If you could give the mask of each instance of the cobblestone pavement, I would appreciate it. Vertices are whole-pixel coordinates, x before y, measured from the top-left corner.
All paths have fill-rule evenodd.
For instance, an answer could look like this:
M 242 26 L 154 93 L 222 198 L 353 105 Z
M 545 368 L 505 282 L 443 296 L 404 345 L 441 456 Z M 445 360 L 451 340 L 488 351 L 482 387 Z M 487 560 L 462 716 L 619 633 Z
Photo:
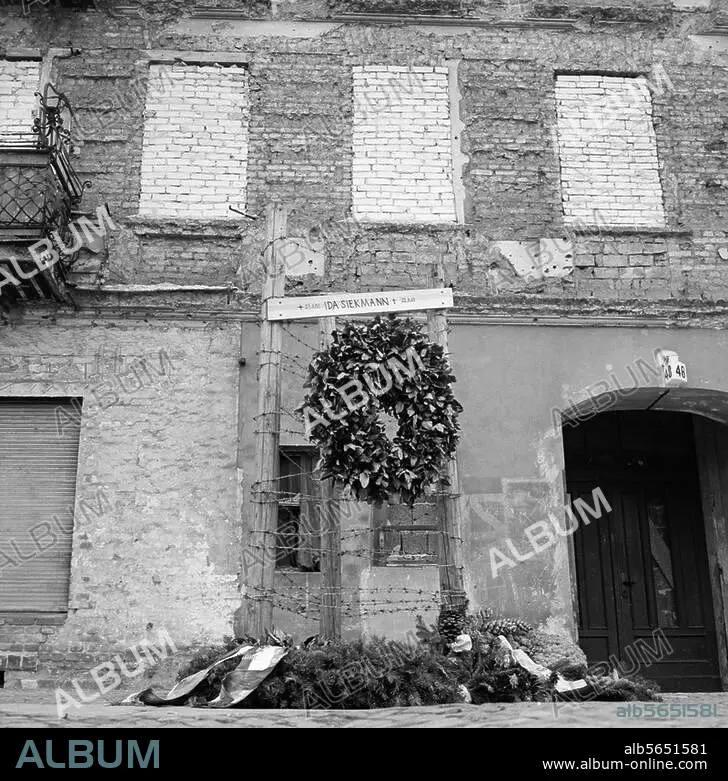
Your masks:
M 67 719 L 58 721 L 53 691 L 38 692 L 0 691 L 0 727 L 196 727 L 284 727 L 299 728 L 322 727 L 533 727 L 543 728 L 586 727 L 594 728 L 647 727 L 649 726 L 728 728 L 728 693 L 694 694 L 664 694 L 664 704 L 717 704 L 718 717 L 627 718 L 617 716 L 617 710 L 626 703 L 539 704 L 529 703 L 483 705 L 457 705 L 386 709 L 366 711 L 342 711 L 246 710 L 218 710 L 182 707 L 161 708 L 122 706 L 92 703 L 70 711 Z

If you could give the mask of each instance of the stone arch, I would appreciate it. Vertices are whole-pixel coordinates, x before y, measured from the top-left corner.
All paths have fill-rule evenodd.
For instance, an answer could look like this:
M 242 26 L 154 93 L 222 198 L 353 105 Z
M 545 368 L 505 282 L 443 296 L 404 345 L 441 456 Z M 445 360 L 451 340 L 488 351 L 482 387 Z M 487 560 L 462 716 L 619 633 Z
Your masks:
M 628 411 L 685 413 L 691 416 L 695 446 L 708 558 L 709 577 L 718 646 L 718 659 L 723 690 L 728 690 L 728 392 L 719 389 L 680 387 L 638 387 L 634 388 L 609 390 L 589 397 L 562 410 L 561 417 L 562 427 L 579 425 L 605 412 L 623 412 Z M 574 579 L 573 595 L 576 599 L 576 583 Z

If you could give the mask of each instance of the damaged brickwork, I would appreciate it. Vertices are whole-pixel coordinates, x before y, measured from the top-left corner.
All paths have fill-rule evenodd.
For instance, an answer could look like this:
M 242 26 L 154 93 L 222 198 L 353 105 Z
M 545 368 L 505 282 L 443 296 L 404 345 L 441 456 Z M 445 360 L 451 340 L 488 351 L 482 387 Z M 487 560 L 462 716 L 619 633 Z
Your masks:
M 696 49 L 681 28 L 682 10 L 669 13 L 672 26 L 666 38 L 649 24 L 633 27 L 611 12 L 607 18 L 626 23 L 620 28 L 547 32 L 536 23 L 512 33 L 499 31 L 497 40 L 488 28 L 418 32 L 418 27 L 370 28 L 337 24 L 317 35 L 308 36 L 235 33 L 235 22 L 223 40 L 204 33 L 207 21 L 178 23 L 179 33 L 163 32 L 147 48 L 206 52 L 241 49 L 240 63 L 249 69 L 251 93 L 247 189 L 237 198 L 228 192 L 229 205 L 260 215 L 266 202 L 275 197 L 294 204 L 296 228 L 305 232 L 330 218 L 347 221 L 352 209 L 353 113 L 353 68 L 376 63 L 432 66 L 456 59 L 462 151 L 467 155 L 464 173 L 465 224 L 445 240 L 458 256 L 453 284 L 465 295 L 482 293 L 515 299 L 533 290 L 534 273 L 521 274 L 499 250 L 496 242 L 571 241 L 575 258 L 574 273 L 545 275 L 549 295 L 566 299 L 627 300 L 633 291 L 641 294 L 645 286 L 639 271 L 631 288 L 632 261 L 616 266 L 612 257 L 607 272 L 578 259 L 591 236 L 571 236 L 563 217 L 556 135 L 555 73 L 567 68 L 571 72 L 642 72 L 649 78 L 658 64 L 671 85 L 652 99 L 667 222 L 665 238 L 679 253 L 666 278 L 657 273 L 651 298 L 678 298 L 685 287 L 678 265 L 710 271 L 704 284 L 693 275 L 688 295 L 720 299 L 724 294 L 723 283 L 716 287 L 722 256 L 704 251 L 704 244 L 718 244 L 728 236 L 717 231 L 728 200 L 724 179 L 725 135 L 719 105 L 726 70 Z M 126 18 L 118 42 L 101 57 L 90 51 L 55 62 L 56 79 L 72 101 L 85 137 L 79 138 L 77 168 L 95 184 L 87 196 L 89 209 L 104 200 L 119 217 L 134 216 L 139 209 L 144 109 L 134 97 L 147 81 L 144 38 L 155 26 L 132 18 Z M 191 220 L 169 220 L 168 226 L 147 226 L 134 219 L 111 239 L 109 257 L 101 260 L 96 278 L 86 265 L 82 282 L 151 283 L 160 279 L 178 284 L 237 284 L 238 264 L 230 261 L 232 255 L 254 256 L 264 244 L 262 225 L 243 220 L 214 228 L 208 220 L 196 234 Z M 339 289 L 347 281 L 335 272 L 371 262 L 369 254 L 352 258 L 350 246 L 338 247 L 335 240 L 327 249 L 327 278 L 311 280 L 309 287 Z M 103 33 L 104 18 L 78 15 L 68 21 L 79 44 Z M 391 229 L 365 223 L 345 228 L 362 237 L 391 240 Z M 599 5 L 575 3 L 559 11 L 535 8 L 546 19 L 567 18 L 574 8 Z M 708 28 L 713 18 L 697 9 L 692 29 Z M 503 3 L 502 19 L 520 8 L 526 17 L 534 8 Z M 655 9 L 665 10 L 667 3 L 645 4 L 646 23 Z M 696 143 L 706 154 L 694 156 L 686 145 Z M 260 279 L 253 269 L 243 269 L 244 279 Z M 429 240 L 441 245 L 443 235 L 430 233 Z M 701 227 L 707 219 L 711 235 L 701 236 Z M 399 253 L 408 254 L 409 239 L 404 238 Z M 621 281 L 610 287 L 602 283 L 610 277 Z M 549 265 L 535 256 L 536 269 Z M 683 231 L 692 239 L 677 241 Z
M 705 41 L 726 41 L 726 20 L 716 2 L 515 2 L 335 2 L 207 3 L 219 10 L 193 14 L 188 3 L 141 2 L 137 11 L 106 8 L 79 13 L 37 4 L 27 16 L 7 8 L 0 23 L 0 50 L 7 61 L 38 60 L 74 108 L 75 169 L 93 185 L 84 195 L 84 212 L 107 203 L 118 229 L 108 235 L 102 253 L 83 252 L 69 276 L 75 308 L 47 303 L 0 313 L 0 395 L 82 395 L 116 370 L 105 349 L 121 357 L 164 346 L 178 369 L 174 378 L 99 413 L 84 432 L 79 469 L 80 497 L 102 483 L 116 496 L 113 522 L 96 527 L 80 522 L 72 569 L 72 600 L 68 618 L 0 615 L 0 666 L 10 672 L 50 679 L 104 659 L 110 648 L 136 642 L 162 620 L 179 647 L 216 641 L 229 630 L 239 599 L 242 542 L 248 530 L 247 500 L 253 468 L 256 403 L 255 360 L 266 206 L 275 200 L 291 204 L 287 230 L 315 254 L 315 273 L 290 278 L 289 294 L 427 287 L 432 262 L 443 261 L 448 283 L 455 287 L 456 317 L 518 319 L 560 316 L 642 318 L 723 329 L 728 321 L 728 53 Z M 556 78 L 563 72 L 642 78 L 661 87 L 650 94 L 665 226 L 571 223 L 565 221 L 557 127 Z M 356 184 L 355 75 L 361 68 L 429 68 L 449 100 L 453 199 L 461 204 L 430 223 L 398 224 L 369 210 L 352 217 Z M 145 120 L 156 104 L 184 112 L 184 93 L 166 92 L 165 79 L 150 79 L 150 63 L 163 62 L 246 73 L 245 136 L 236 116 L 217 118 L 218 128 L 229 123 L 233 177 L 203 183 L 217 200 L 210 212 L 150 215 L 156 195 L 170 195 L 163 181 L 143 188 Z M 478 474 L 482 446 L 465 441 L 463 474 L 467 488 L 479 493 L 491 477 L 493 513 L 505 534 L 517 520 L 496 475 L 526 473 L 513 465 Z M 568 625 L 564 581 L 523 600 L 525 618 Z M 364 592 L 394 575 L 365 571 L 358 561 L 346 577 Z M 498 597 L 504 610 L 529 589 L 536 562 L 523 581 Z M 547 489 L 533 477 L 533 496 L 558 505 L 555 476 Z M 192 117 L 177 133 L 209 135 L 204 117 Z M 401 13 L 389 26 L 341 15 Z M 478 383 L 463 377 L 463 402 L 477 407 Z M 8 96 L 36 67 L 29 64 L 6 91 Z M 316 577 L 307 573 L 302 590 L 317 592 Z M 468 353 L 478 354 L 479 340 L 467 332 Z M 478 418 L 469 431 L 488 431 L 488 420 Z M 245 174 L 238 168 L 244 138 L 247 147 Z M 24 246 L 3 244 L 0 252 L 20 254 Z M 411 19 L 438 13 L 448 19 Z M 547 567 L 543 582 L 557 579 Z

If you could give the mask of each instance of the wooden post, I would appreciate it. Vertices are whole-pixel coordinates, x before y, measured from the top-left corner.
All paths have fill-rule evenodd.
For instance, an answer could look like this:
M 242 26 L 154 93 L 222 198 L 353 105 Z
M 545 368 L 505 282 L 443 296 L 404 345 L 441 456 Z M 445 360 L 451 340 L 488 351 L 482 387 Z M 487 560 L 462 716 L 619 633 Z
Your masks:
M 338 506 L 336 501 L 334 479 L 328 479 L 320 482 L 321 514 L 321 596 L 320 633 L 327 639 L 333 640 L 341 638 L 341 533 Z M 320 338 L 320 349 L 327 349 L 331 343 L 331 334 L 335 329 L 337 320 L 333 317 L 319 318 Z
M 442 537 L 442 553 L 440 571 L 440 586 L 443 597 L 443 605 L 456 606 L 464 605 L 465 595 L 463 583 L 462 548 L 462 531 L 461 506 L 458 494 L 460 490 L 457 460 L 456 454 L 449 460 L 445 473 L 449 485 L 443 480 L 439 485 L 438 507 Z M 446 355 L 448 351 L 448 339 L 446 310 L 429 310 L 427 314 L 428 326 L 432 341 L 442 346 Z M 436 288 L 445 287 L 445 276 L 443 263 L 439 261 L 433 265 L 431 286 Z
M 278 512 L 278 494 L 281 382 L 282 323 L 267 320 L 267 302 L 271 297 L 283 297 L 285 288 L 285 272 L 284 261 L 276 240 L 286 236 L 287 208 L 279 204 L 270 204 L 267 210 L 267 231 L 265 253 L 266 277 L 262 292 L 261 315 L 261 333 L 258 381 L 258 413 L 256 423 L 256 480 L 253 486 L 253 515 L 250 539 L 252 554 L 246 577 L 247 595 L 246 632 L 254 638 L 262 636 L 266 629 L 272 628 L 273 614 L 272 590 L 274 585 Z

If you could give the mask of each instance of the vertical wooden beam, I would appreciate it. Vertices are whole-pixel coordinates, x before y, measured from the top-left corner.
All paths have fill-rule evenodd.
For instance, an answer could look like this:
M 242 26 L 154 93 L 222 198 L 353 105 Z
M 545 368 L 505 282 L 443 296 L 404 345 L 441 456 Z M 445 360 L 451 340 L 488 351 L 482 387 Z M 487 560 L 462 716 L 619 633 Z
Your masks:
M 728 460 L 728 431 L 723 424 L 694 415 L 693 426 L 702 503 L 708 561 L 708 570 L 716 629 L 719 671 L 724 690 L 728 690 L 728 481 L 726 475 Z
M 341 637 L 341 533 L 338 506 L 336 501 L 334 479 L 328 479 L 320 482 L 321 530 L 321 597 L 320 632 L 325 638 L 333 640 Z M 328 349 L 331 343 L 331 334 L 335 329 L 337 320 L 333 317 L 319 318 L 320 338 L 320 349 Z
M 247 596 L 246 629 L 248 634 L 256 638 L 272 627 L 273 615 L 272 589 L 274 585 L 278 512 L 278 495 L 281 383 L 282 323 L 267 320 L 267 302 L 271 298 L 284 296 L 285 276 L 284 260 L 276 240 L 286 235 L 287 208 L 280 204 L 270 204 L 267 210 L 267 233 L 264 253 L 266 276 L 262 292 L 261 315 L 261 333 L 258 381 L 258 412 L 256 422 L 256 478 L 253 488 L 253 515 L 250 542 L 253 553 L 246 576 Z
M 459 478 L 458 471 L 457 456 L 453 456 L 448 462 L 444 476 L 448 479 L 440 481 L 439 488 L 438 504 L 441 535 L 440 585 L 443 604 L 449 606 L 459 606 L 464 604 L 465 596 L 463 582 L 462 547 L 462 527 Z M 446 310 L 429 310 L 427 316 L 429 333 L 432 340 L 443 347 L 445 354 L 448 353 L 448 329 Z M 446 287 L 443 262 L 439 261 L 433 265 L 431 276 L 431 287 L 437 288 Z

